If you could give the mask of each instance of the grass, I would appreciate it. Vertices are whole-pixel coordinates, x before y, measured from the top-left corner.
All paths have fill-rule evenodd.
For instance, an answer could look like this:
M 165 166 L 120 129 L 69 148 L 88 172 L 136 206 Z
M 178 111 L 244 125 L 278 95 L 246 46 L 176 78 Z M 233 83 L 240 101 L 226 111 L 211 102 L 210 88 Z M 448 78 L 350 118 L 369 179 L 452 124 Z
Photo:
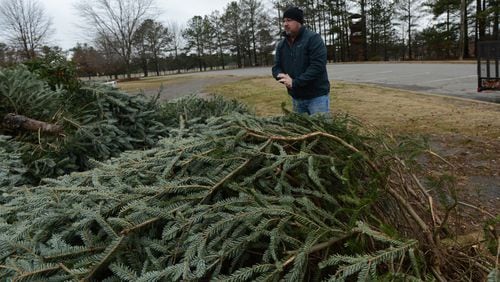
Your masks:
M 434 134 L 457 133 L 464 135 L 491 138 L 500 138 L 500 105 L 441 96 L 421 94 L 402 90 L 333 81 L 331 92 L 331 111 L 337 113 L 345 113 L 355 117 L 366 123 L 397 133 L 410 134 Z M 209 87 L 206 92 L 239 100 L 253 108 L 258 115 L 264 116 L 281 114 L 281 104 L 285 101 L 287 109 L 291 109 L 291 100 L 288 96 L 284 87 L 271 78 L 258 77 L 245 79 L 231 83 Z
M 224 97 L 238 100 L 251 107 L 257 115 L 264 116 L 277 115 L 282 113 L 281 106 L 282 102 L 287 104 L 286 108 L 291 111 L 291 102 L 287 96 L 284 88 L 273 79 L 257 78 L 248 78 L 233 82 L 209 87 L 206 92 L 211 94 L 224 96 Z
M 171 76 L 167 76 L 153 77 L 143 78 L 139 80 L 133 81 L 121 82 L 117 85 L 120 90 L 131 93 L 136 93 L 142 90 L 151 89 L 159 89 L 162 85 L 165 86 L 176 83 L 186 83 L 191 80 L 195 79 L 195 77 L 183 75 L 175 75 Z

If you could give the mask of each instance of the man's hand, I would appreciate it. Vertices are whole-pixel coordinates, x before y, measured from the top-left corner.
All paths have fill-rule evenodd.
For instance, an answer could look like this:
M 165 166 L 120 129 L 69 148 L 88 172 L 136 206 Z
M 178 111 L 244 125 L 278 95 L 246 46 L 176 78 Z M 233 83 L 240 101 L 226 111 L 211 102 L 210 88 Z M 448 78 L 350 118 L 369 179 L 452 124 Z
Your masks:
M 291 90 L 293 81 L 291 77 L 287 74 L 286 74 L 281 73 L 276 76 L 280 79 L 278 80 L 281 84 L 282 82 L 289 90 L 290 88 Z

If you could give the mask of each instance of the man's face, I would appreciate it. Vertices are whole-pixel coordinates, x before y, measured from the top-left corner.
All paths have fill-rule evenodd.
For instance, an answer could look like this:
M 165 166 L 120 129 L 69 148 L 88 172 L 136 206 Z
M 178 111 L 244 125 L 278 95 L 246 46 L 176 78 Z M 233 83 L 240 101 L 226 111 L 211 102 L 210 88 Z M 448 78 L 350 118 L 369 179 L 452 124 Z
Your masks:
M 300 23 L 292 19 L 288 18 L 284 18 L 283 21 L 283 26 L 285 31 L 287 35 L 297 35 L 300 29 L 301 25 Z

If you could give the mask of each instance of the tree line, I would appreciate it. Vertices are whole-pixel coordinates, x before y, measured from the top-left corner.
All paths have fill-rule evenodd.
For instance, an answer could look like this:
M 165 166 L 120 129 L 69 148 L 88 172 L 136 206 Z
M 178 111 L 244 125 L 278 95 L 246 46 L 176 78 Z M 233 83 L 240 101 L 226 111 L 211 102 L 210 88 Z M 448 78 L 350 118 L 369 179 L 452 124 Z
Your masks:
M 72 60 L 77 67 L 80 76 L 110 75 L 115 76 L 140 72 L 146 77 L 152 72 L 158 75 L 167 72 L 179 72 L 195 70 L 238 68 L 271 64 L 276 41 L 280 38 L 282 11 L 291 4 L 301 7 L 305 14 L 305 24 L 323 37 L 328 49 L 328 59 L 335 62 L 362 61 L 465 59 L 476 56 L 476 44 L 481 41 L 499 40 L 499 24 L 500 0 L 300 0 L 294 1 L 272 0 L 241 0 L 229 2 L 222 10 L 215 10 L 205 15 L 195 15 L 184 24 L 173 22 L 165 23 L 156 6 L 155 0 L 86 0 L 76 2 L 75 7 L 79 15 L 79 22 L 87 38 L 85 43 L 79 43 L 70 50 Z M 6 66 L 35 58 L 51 50 L 62 51 L 57 47 L 47 47 L 53 25 L 39 0 L 0 0 L 0 24 L 5 42 L 0 44 L 0 66 Z

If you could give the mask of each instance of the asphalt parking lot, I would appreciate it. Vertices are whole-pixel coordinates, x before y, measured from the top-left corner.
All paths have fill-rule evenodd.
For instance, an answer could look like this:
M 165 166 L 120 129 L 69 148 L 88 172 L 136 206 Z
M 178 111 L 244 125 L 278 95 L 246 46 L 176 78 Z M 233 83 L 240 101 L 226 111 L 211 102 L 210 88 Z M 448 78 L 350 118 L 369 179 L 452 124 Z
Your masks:
M 487 91 L 477 92 L 477 68 L 476 64 L 437 64 L 429 63 L 425 64 L 415 63 L 382 63 L 380 64 L 338 64 L 328 65 L 329 76 L 333 79 L 354 82 L 380 85 L 381 86 L 420 92 L 445 95 L 491 102 L 500 103 L 500 91 Z

